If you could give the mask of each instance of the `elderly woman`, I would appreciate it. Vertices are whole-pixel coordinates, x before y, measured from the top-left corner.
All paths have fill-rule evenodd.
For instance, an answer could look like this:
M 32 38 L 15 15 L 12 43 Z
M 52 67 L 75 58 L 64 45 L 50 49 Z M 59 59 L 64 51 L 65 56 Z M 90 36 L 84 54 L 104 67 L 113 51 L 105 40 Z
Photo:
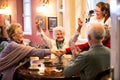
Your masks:
M 49 48 L 57 50 L 60 49 L 66 49 L 64 48 L 68 47 L 68 41 L 66 41 L 65 36 L 65 32 L 63 28 L 63 27 L 60 26 L 58 27 L 53 28 L 53 38 L 55 39 L 52 39 L 45 35 L 42 29 L 40 27 L 38 22 L 37 27 L 38 31 L 40 35 L 45 42 Z
M 23 44 L 24 35 L 23 34 L 22 28 L 20 24 L 12 24 L 11 26 L 13 27 L 9 27 L 7 30 L 7 34 L 9 38 L 9 41 L 5 42 L 4 43 L 5 46 L 4 47 L 9 43 L 13 41 L 19 44 Z
M 59 58 L 57 56 L 61 54 L 62 58 L 65 59 L 63 58 L 67 55 L 65 53 L 64 55 L 65 47 L 66 49 L 69 45 L 69 43 L 67 42 L 70 42 L 65 39 L 65 29 L 64 31 L 63 27 L 60 26 L 58 27 L 53 28 L 53 38 L 55 39 L 52 39 L 46 36 L 42 30 L 39 25 L 41 23 L 38 21 L 36 26 L 38 31 L 40 35 L 47 45 L 47 47 L 48 45 L 50 49 L 56 50 L 56 52 L 50 56 L 52 57 L 50 58 L 55 58 L 54 62 L 56 63 L 59 62 Z
M 23 32 L 22 27 L 20 24 L 14 23 L 16 24 L 12 24 L 7 30 L 8 35 L 10 39 L 10 43 L 12 41 L 14 41 L 19 44 L 23 44 L 24 36 Z
M 95 23 L 93 22 L 99 23 L 103 25 L 108 25 L 109 29 L 111 27 L 111 23 L 110 12 L 110 8 L 108 3 L 100 2 L 99 1 L 96 5 L 95 12 L 96 16 L 91 17 L 91 19 L 89 23 Z
M 11 41 L 9 41 L 8 45 L 3 49 L 0 55 L 0 75 L 3 75 L 1 80 L 13 80 L 13 76 L 16 69 L 22 65 L 29 61 L 29 57 L 32 56 L 39 56 L 41 58 L 46 57 L 44 56 L 50 55 L 51 51 L 50 49 L 39 49 L 38 47 L 38 49 L 28 46 L 23 45 L 23 33 L 21 25 L 17 23 L 13 23 L 8 29 L 7 31 L 9 38 L 10 36 Z

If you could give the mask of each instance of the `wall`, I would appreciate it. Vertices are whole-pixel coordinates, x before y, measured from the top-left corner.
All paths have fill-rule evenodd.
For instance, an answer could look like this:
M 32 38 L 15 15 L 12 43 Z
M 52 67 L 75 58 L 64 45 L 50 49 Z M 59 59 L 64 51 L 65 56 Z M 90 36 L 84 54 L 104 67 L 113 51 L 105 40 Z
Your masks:
M 12 17 L 11 22 L 17 22 L 17 11 L 16 0 L 8 0 L 8 7 L 10 10 L 5 13 L 1 14 L 0 15 L 1 20 L 0 18 L 0 24 L 3 25 L 4 25 L 4 15 L 8 14 L 11 15 L 11 19 Z
M 13 23 L 18 22 L 22 25 L 23 24 L 22 20 L 23 22 L 22 17 L 23 19 L 22 14 L 23 13 L 22 10 L 23 12 L 22 7 L 22 0 L 8 0 L 8 7 L 10 10 L 9 11 L 5 13 L 0 15 L 0 19 L 1 17 L 0 22 L 3 26 L 4 24 L 3 20 L 4 22 L 4 14 L 9 14 L 11 17 L 11 23 L 15 22 Z
M 82 19 L 83 22 L 83 27 L 81 28 L 81 34 L 80 35 L 81 35 L 81 38 L 85 38 L 86 34 L 85 34 L 85 31 L 86 31 L 86 26 L 85 26 L 85 18 L 86 18 L 86 15 L 87 13 L 86 13 L 86 2 L 87 2 L 87 0 L 75 0 L 75 3 L 76 5 L 75 5 L 75 9 L 76 9 L 76 29 L 78 27 L 77 20 L 78 18 Z M 81 3 L 82 3 L 82 4 Z M 81 4 L 81 5 L 80 5 Z
M 0 14 L 0 26 L 3 26 L 4 24 L 4 15 Z
M 46 17 L 45 20 L 45 22 L 46 30 L 44 30 L 46 35 L 50 37 L 51 39 L 52 37 L 52 31 L 51 33 L 48 29 L 48 17 L 56 17 L 56 9 L 57 11 L 56 6 L 56 0 L 49 0 L 49 4 L 47 8 L 46 12 L 40 13 L 36 12 L 36 9 L 39 5 L 39 1 L 41 0 L 31 0 L 31 4 L 32 8 L 31 6 L 32 14 L 31 12 L 32 16 L 32 35 L 25 35 L 24 34 L 25 38 L 30 39 L 33 44 L 39 44 L 43 45 L 43 43 L 40 37 L 40 36 L 37 35 L 37 33 L 35 21 L 36 16 L 39 16 L 37 15 L 41 16 L 41 15 Z M 23 23 L 23 0 L 8 0 L 8 7 L 9 7 L 11 11 L 10 10 L 11 16 L 11 23 L 16 23 L 16 22 L 20 23 L 24 28 Z M 0 20 L 1 21 L 3 21 L 3 18 L 1 19 Z M 1 17 L 0 15 L 0 18 L 3 17 L 2 15 Z
M 11 18 L 11 22 L 17 22 L 17 1 L 19 0 L 8 0 L 8 7 L 10 8 Z M 21 13 L 21 11 L 18 12 Z M 21 1 L 22 0 L 20 0 L 20 1 Z
M 32 14 L 31 12 L 32 16 L 32 35 L 25 35 L 25 38 L 30 39 L 32 43 L 37 44 L 35 43 L 40 44 L 42 45 L 42 41 L 40 37 L 40 36 L 37 35 L 37 33 L 35 21 L 36 16 L 39 16 L 37 15 L 41 16 L 41 15 L 46 17 L 45 20 L 46 30 L 44 30 L 46 35 L 50 37 L 50 38 L 54 38 L 52 36 L 52 32 L 48 30 L 48 17 L 56 17 L 57 15 L 57 3 L 56 1 L 58 0 L 49 0 L 49 5 L 47 6 L 47 10 L 44 12 L 39 12 L 41 13 L 36 12 L 36 8 L 40 5 L 40 1 L 39 3 L 40 0 L 31 0 L 31 4 L 32 8 L 31 6 Z M 74 34 L 74 33 L 76 29 L 77 25 L 76 26 L 77 21 L 76 19 L 80 16 L 84 14 L 84 12 L 78 15 L 76 12 L 79 9 L 80 12 L 81 10 L 81 8 L 78 8 L 75 4 L 77 3 L 77 0 L 65 0 L 64 3 L 64 8 L 63 19 L 64 17 L 63 22 L 64 22 L 63 25 L 64 28 L 67 29 L 66 36 L 69 37 Z M 9 6 L 11 10 L 11 14 L 12 22 L 11 20 L 12 24 L 14 22 L 19 22 L 23 27 L 23 15 L 22 17 L 23 13 L 23 0 L 8 0 L 9 2 Z M 79 5 L 81 2 L 82 1 L 79 1 Z
M 48 29 L 48 17 L 56 17 L 56 0 L 49 0 L 49 5 L 47 6 L 47 10 L 45 12 L 41 12 L 41 13 L 36 12 L 36 8 L 41 4 L 39 4 L 40 2 L 39 1 L 41 0 L 31 0 L 32 5 L 31 3 L 32 8 L 31 6 L 32 12 L 32 35 L 25 35 L 25 38 L 27 38 L 31 40 L 33 42 L 31 43 L 43 45 L 44 44 L 41 39 L 39 35 L 37 35 L 37 33 L 35 21 L 36 16 L 45 16 L 46 17 L 45 20 L 46 30 L 44 30 L 46 35 L 51 38 L 52 38 L 52 31 L 51 33 Z

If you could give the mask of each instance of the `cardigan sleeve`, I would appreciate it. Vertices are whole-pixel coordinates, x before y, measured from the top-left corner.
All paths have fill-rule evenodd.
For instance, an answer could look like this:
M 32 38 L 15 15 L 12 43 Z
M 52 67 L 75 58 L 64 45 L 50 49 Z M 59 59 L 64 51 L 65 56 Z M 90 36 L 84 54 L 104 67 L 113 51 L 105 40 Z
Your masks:
M 48 37 L 42 30 L 40 33 L 39 33 L 42 39 L 47 45 L 49 48 L 52 47 L 52 42 L 53 40 Z

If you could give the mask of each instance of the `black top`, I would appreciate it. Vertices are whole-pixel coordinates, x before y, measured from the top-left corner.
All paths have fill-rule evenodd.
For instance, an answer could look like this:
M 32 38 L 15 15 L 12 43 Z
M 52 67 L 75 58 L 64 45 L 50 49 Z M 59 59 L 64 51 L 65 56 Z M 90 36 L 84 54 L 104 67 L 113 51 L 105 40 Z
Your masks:
M 0 36 L 0 43 L 3 41 L 8 41 L 8 39 L 2 36 Z

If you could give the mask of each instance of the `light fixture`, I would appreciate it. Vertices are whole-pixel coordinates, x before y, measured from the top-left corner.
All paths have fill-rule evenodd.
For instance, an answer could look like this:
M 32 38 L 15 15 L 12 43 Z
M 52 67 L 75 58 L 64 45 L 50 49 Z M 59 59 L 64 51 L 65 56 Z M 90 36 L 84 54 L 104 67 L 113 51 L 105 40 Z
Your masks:
M 8 7 L 4 9 L 0 9 L 0 14 L 8 15 L 12 14 L 11 13 L 10 7 L 9 9 Z
M 8 0 L 0 0 L 0 14 L 10 15 L 10 11 L 11 12 L 9 8 L 8 7 Z
M 40 0 L 40 4 L 43 6 L 45 6 L 49 4 L 49 0 Z
M 49 0 L 40 0 L 39 3 L 39 5 L 36 9 L 37 12 L 46 12 L 47 11 L 48 3 L 49 5 Z

